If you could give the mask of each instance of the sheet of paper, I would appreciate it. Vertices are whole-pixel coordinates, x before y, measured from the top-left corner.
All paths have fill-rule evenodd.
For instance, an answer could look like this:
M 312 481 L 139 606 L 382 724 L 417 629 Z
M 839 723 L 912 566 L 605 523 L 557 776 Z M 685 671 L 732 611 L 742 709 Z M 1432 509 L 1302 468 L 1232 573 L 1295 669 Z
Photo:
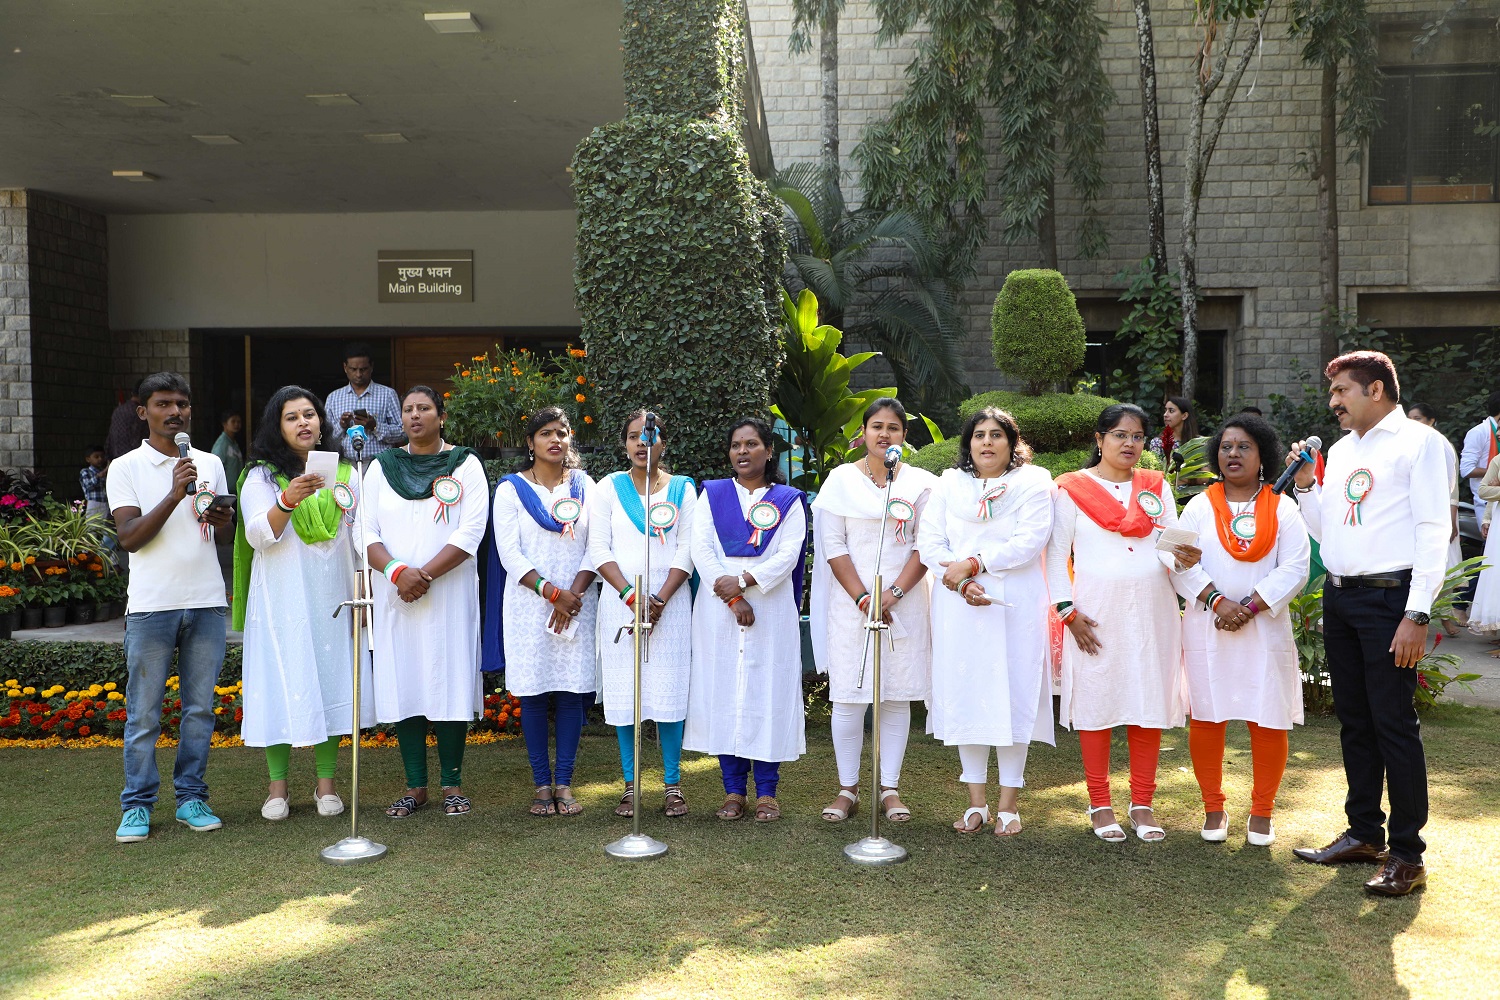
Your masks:
M 908 631 L 895 611 L 892 611 L 890 617 L 890 626 L 888 632 L 889 636 L 894 640 L 905 639 L 908 635 Z
M 553 631 L 544 620 L 542 626 L 543 630 L 550 636 L 554 638 L 568 640 L 575 640 L 577 637 L 579 622 L 577 618 L 571 618 L 568 625 L 561 633 Z
M 338 461 L 338 453 L 314 450 L 308 454 L 305 471 L 309 474 L 318 475 L 323 478 L 325 488 L 331 488 L 336 481 Z
M 1196 546 L 1199 537 L 1196 532 L 1186 529 L 1173 527 L 1162 529 L 1158 535 L 1155 546 L 1158 550 L 1171 552 L 1178 545 L 1189 545 Z

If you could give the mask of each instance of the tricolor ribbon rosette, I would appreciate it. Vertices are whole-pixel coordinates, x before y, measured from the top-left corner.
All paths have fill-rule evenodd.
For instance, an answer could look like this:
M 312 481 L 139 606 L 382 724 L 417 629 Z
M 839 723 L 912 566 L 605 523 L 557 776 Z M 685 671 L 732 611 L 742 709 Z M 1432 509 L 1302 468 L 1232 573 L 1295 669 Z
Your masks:
M 677 522 L 679 517 L 679 511 L 677 506 L 669 501 L 661 501 L 651 506 L 647 518 L 649 529 L 660 541 L 664 546 L 667 531 L 671 530 Z
M 898 541 L 907 542 L 907 525 L 916 518 L 916 509 L 912 503 L 899 497 L 890 500 L 887 506 L 887 513 L 896 523 L 896 537 Z
M 455 477 L 445 475 L 434 479 L 432 486 L 432 494 L 438 505 L 434 515 L 434 521 L 449 522 L 449 511 L 460 502 L 463 492 L 462 482 Z
M 210 488 L 207 483 L 200 483 L 193 498 L 193 510 L 200 524 L 200 534 L 205 541 L 213 541 L 213 527 L 204 519 L 217 496 Z
M 580 519 L 583 512 L 583 505 L 577 498 L 567 496 L 559 499 L 553 503 L 550 511 L 551 515 L 561 526 L 562 534 L 570 538 L 576 537 L 575 526 Z
M 1241 552 L 1247 551 L 1256 534 L 1256 523 L 1254 513 L 1247 511 L 1234 516 L 1230 521 L 1230 531 L 1236 540 L 1236 544 Z
M 1009 483 L 1000 483 L 984 492 L 979 501 L 978 508 L 978 518 L 982 521 L 989 521 L 993 515 L 993 509 L 1007 491 Z
M 335 503 L 343 513 L 346 524 L 353 524 L 357 499 L 353 488 L 347 482 L 336 482 L 330 490 Z
M 1154 522 L 1164 514 L 1164 505 L 1162 500 L 1153 492 L 1149 490 L 1141 490 L 1137 495 L 1136 501 L 1149 518 Z
M 757 547 L 761 545 L 766 532 L 772 531 L 780 522 L 782 515 L 780 509 L 770 502 L 762 500 L 752 504 L 747 513 L 747 521 L 752 529 L 747 543 Z
M 1343 523 L 1356 526 L 1362 524 L 1361 504 L 1373 488 L 1373 474 L 1370 470 L 1362 468 L 1352 472 L 1346 481 L 1344 492 L 1350 507 Z

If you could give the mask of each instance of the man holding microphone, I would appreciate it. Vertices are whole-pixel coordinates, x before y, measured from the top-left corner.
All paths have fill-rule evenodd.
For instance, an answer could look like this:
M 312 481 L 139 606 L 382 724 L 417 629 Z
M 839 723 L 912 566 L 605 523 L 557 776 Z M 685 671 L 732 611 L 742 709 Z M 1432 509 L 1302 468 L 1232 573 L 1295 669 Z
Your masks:
M 1324 371 L 1330 382 L 1330 406 L 1346 434 L 1328 450 L 1323 486 L 1317 483 L 1311 463 L 1298 470 L 1295 481 L 1300 508 L 1310 534 L 1319 541 L 1327 575 L 1323 594 L 1324 640 L 1348 786 L 1346 804 L 1349 828 L 1324 848 L 1294 850 L 1299 859 L 1318 864 L 1369 863 L 1383 865 L 1365 889 L 1378 895 L 1402 896 L 1426 884 L 1421 831 L 1429 815 L 1425 757 L 1413 698 L 1418 682 L 1416 666 L 1425 653 L 1430 610 L 1444 578 L 1450 526 L 1447 458 L 1438 432 L 1406 416 L 1399 404 L 1399 383 L 1390 358 L 1376 351 L 1355 351 L 1333 359 Z M 1381 805 L 1383 787 L 1390 800 L 1389 835 Z M 1292 465 L 1306 444 L 1299 441 L 1286 461 Z

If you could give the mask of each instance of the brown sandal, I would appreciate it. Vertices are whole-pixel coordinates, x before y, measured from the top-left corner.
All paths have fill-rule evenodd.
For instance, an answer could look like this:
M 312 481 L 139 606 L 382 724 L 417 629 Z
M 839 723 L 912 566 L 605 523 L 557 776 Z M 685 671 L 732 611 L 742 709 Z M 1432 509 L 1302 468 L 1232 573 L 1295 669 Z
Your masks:
M 754 818 L 756 822 L 770 822 L 779 820 L 781 816 L 781 811 L 775 797 L 767 795 L 758 797 L 755 804 L 755 813 Z
M 746 796 L 738 794 L 728 794 L 722 806 L 715 814 L 720 820 L 729 821 L 736 821 L 745 815 Z
M 667 817 L 674 818 L 685 816 L 688 812 L 688 803 L 679 785 L 667 785 L 665 789 L 665 801 L 664 812 Z
M 630 818 L 634 816 L 634 791 L 632 783 L 627 781 L 625 791 L 614 810 L 614 814 L 619 817 Z

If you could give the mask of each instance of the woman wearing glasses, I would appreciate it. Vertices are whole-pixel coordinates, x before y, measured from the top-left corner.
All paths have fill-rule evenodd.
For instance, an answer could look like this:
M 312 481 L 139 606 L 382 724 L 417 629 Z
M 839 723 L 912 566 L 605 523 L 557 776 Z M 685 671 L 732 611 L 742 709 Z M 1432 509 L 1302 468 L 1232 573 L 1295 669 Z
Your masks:
M 1113 727 L 1127 726 L 1131 776 L 1130 821 L 1142 841 L 1161 841 L 1165 835 L 1152 812 L 1161 730 L 1184 724 L 1181 621 L 1172 575 L 1196 564 L 1201 554 L 1195 546 L 1179 544 L 1167 551 L 1156 550 L 1157 530 L 1177 527 L 1177 506 L 1160 473 L 1135 468 L 1148 440 L 1148 417 L 1138 406 L 1117 403 L 1104 409 L 1096 425 L 1096 443 L 1087 469 L 1060 476 L 1046 563 L 1050 597 L 1072 638 L 1065 639 L 1062 663 L 1060 722 L 1079 731 L 1094 834 L 1111 843 L 1127 839 L 1113 812 L 1109 783 L 1110 746 Z

